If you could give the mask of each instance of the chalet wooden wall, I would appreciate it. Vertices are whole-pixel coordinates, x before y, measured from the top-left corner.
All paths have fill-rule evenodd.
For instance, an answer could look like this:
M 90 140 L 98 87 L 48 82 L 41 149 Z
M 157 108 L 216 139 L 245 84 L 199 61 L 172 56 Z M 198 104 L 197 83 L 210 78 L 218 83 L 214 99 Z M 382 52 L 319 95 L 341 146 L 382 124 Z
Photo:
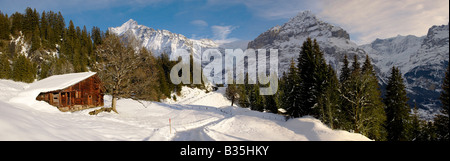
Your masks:
M 75 111 L 88 108 L 102 106 L 104 105 L 103 95 L 103 87 L 102 83 L 97 75 L 94 75 L 90 77 L 67 88 L 55 91 L 40 93 L 36 99 L 45 101 L 52 105 L 57 107 L 62 111 Z

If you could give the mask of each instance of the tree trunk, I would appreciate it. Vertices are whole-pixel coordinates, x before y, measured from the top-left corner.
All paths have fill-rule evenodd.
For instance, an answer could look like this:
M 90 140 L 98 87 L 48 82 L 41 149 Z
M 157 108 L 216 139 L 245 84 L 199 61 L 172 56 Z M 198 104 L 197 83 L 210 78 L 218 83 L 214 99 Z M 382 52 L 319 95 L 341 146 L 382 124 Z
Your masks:
M 235 98 L 233 97 L 232 96 L 231 105 L 232 106 L 233 106 Z
M 116 109 L 116 104 L 117 98 L 114 96 L 113 95 L 112 102 L 112 110 L 117 113 L 118 113 Z

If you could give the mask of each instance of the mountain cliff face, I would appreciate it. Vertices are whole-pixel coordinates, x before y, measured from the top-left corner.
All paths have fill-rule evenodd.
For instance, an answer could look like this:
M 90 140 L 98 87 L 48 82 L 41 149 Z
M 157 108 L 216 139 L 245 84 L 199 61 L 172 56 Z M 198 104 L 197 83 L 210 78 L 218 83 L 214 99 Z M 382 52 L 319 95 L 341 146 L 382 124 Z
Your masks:
M 219 46 L 214 41 L 207 39 L 196 40 L 187 38 L 183 35 L 170 32 L 166 30 L 153 29 L 143 25 L 140 25 L 135 21 L 131 19 L 125 23 L 121 26 L 113 28 L 113 27 L 107 29 L 111 32 L 125 39 L 133 39 L 137 40 L 139 47 L 144 47 L 148 50 L 152 52 L 156 57 L 164 53 L 170 54 L 178 49 L 185 49 L 189 52 L 197 53 L 202 48 L 216 48 Z
M 366 51 L 373 60 L 374 64 L 381 70 L 378 74 L 383 82 L 387 82 L 387 77 L 389 76 L 390 68 L 395 65 L 401 70 L 406 84 L 410 104 L 414 105 L 414 100 L 421 109 L 422 116 L 426 118 L 431 118 L 438 110 L 441 104 L 438 99 L 441 91 L 442 79 L 444 78 L 449 59 L 449 25 L 443 25 L 439 26 L 434 26 L 429 29 L 426 36 L 419 37 L 408 35 L 410 36 L 398 36 L 393 38 L 383 39 L 378 39 L 369 44 L 359 46 Z
M 362 63 L 365 53 L 358 45 L 351 41 L 348 33 L 343 29 L 341 27 L 329 24 L 320 20 L 313 14 L 309 11 L 299 12 L 299 14 L 292 18 L 286 23 L 281 26 L 275 26 L 260 35 L 252 41 L 248 43 L 248 48 L 259 49 L 278 49 L 279 55 L 279 74 L 288 70 L 292 57 L 296 62 L 299 55 L 302 43 L 309 37 L 316 39 L 322 50 L 327 63 L 331 64 L 336 69 L 341 69 L 340 65 L 346 53 L 351 59 L 355 54 L 361 59 L 359 59 Z

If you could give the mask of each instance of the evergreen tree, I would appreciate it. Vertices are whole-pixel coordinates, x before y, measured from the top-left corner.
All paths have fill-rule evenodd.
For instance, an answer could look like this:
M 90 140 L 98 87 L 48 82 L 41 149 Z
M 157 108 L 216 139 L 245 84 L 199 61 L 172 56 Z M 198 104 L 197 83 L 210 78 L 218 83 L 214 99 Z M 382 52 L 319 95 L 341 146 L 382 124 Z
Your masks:
M 265 96 L 264 97 L 264 107 L 265 105 L 264 109 L 269 112 L 277 114 L 278 113 L 278 109 L 276 101 L 276 95 L 267 95 Z
M 348 130 L 353 130 L 358 133 L 360 133 L 372 139 L 379 140 L 385 140 L 386 134 L 383 124 L 386 119 L 382 101 L 381 94 L 375 74 L 373 71 L 373 67 L 370 62 L 370 58 L 366 57 L 366 61 L 364 67 L 364 71 L 361 72 L 358 61 L 355 55 L 352 70 L 349 77 L 342 82 L 341 92 L 341 106 L 340 110 L 344 114 L 339 116 L 340 122 L 337 124 L 342 128 Z
M 12 72 L 12 79 L 15 81 L 19 81 L 29 83 L 33 82 L 35 78 L 36 74 L 36 68 L 34 64 L 28 59 L 24 56 L 23 55 L 19 55 L 14 61 L 12 67 L 13 65 Z
M 384 110 L 384 106 L 379 85 L 378 86 L 378 82 L 375 71 L 368 55 L 366 55 L 366 59 L 363 65 L 362 72 L 363 78 L 367 78 L 366 91 L 368 93 L 367 98 L 366 96 L 367 101 L 365 105 L 366 111 L 363 116 L 363 118 L 366 118 L 364 124 L 364 129 L 362 132 L 367 134 L 369 138 L 377 140 L 385 140 L 387 134 L 385 129 L 384 124 L 386 120 L 386 114 Z
M 365 62 L 364 63 L 361 70 L 362 70 L 362 73 L 366 73 L 371 75 L 376 76 L 376 74 L 372 64 L 368 55 L 366 54 Z
M 238 101 L 240 106 L 244 108 L 248 108 L 250 105 L 248 94 L 248 92 L 246 88 L 248 85 L 248 74 L 249 73 L 245 74 L 244 80 L 244 84 L 239 84 L 237 85 L 239 97 Z
M 254 96 L 254 100 L 255 101 L 251 102 L 251 109 L 256 111 L 260 111 L 260 112 L 264 111 L 264 100 L 263 96 L 260 95 L 260 89 L 259 84 L 255 84 L 253 88 L 254 89 L 252 93 Z
M 341 83 L 345 82 L 350 76 L 351 71 L 349 67 L 349 63 L 347 55 L 345 55 L 344 58 L 343 63 L 343 67 L 341 69 L 341 73 L 339 79 Z
M 162 89 L 162 93 L 165 93 L 166 97 L 170 97 L 170 95 L 172 91 L 176 91 L 178 96 L 181 93 L 179 93 L 181 90 L 181 85 L 183 84 L 176 85 L 170 82 L 170 71 L 175 64 L 179 62 L 171 61 L 170 60 L 168 55 L 164 53 L 162 53 L 158 60 L 161 72 L 161 77 L 165 76 L 163 77 L 165 78 L 160 78 L 164 80 L 165 81 L 160 81 L 161 84 L 160 85 Z
M 0 54 L 0 79 L 9 79 L 11 75 L 11 69 L 9 61 L 7 56 L 5 55 L 7 54 Z
M 300 95 L 299 93 L 301 103 L 300 104 L 300 116 L 309 115 L 316 117 L 318 117 L 319 113 L 319 109 L 317 108 L 318 102 L 318 98 L 323 94 L 323 90 L 325 86 L 327 70 L 327 66 L 323 57 L 323 53 L 321 52 L 316 40 L 312 41 L 309 37 L 303 44 L 301 48 L 300 55 L 298 59 L 298 63 L 299 75 L 302 81 L 300 84 Z
M 148 51 L 144 48 L 140 48 L 138 58 L 141 61 L 136 65 L 138 65 L 137 69 L 132 72 L 133 74 L 131 77 L 131 87 L 130 87 L 133 92 L 130 98 L 137 100 L 159 101 L 160 97 L 159 86 L 158 85 L 160 75 L 159 74 L 158 67 L 156 62 L 156 58 L 152 54 L 152 53 Z
M 354 55 L 354 60 L 352 64 L 352 66 L 351 73 L 355 73 L 359 74 L 361 73 L 361 69 L 360 64 L 358 61 L 358 59 L 357 55 Z
M 226 92 L 225 92 L 227 99 L 231 101 L 231 106 L 233 106 L 236 100 L 237 101 L 239 98 L 239 92 L 236 84 L 234 82 L 233 84 L 229 84 L 227 88 L 226 87 Z
M 408 132 L 409 108 L 407 102 L 408 98 L 406 97 L 406 93 L 405 86 L 403 83 L 403 79 L 400 72 L 398 68 L 393 67 L 388 82 L 386 89 L 386 95 L 384 101 L 386 108 L 386 118 L 387 116 L 386 126 L 387 134 L 388 132 L 387 139 L 389 141 L 408 141 Z
M 42 14 L 40 23 L 40 27 L 39 27 L 41 32 L 40 33 L 41 39 L 47 40 L 48 38 L 47 39 L 48 32 L 47 34 L 48 24 L 47 17 L 45 13 L 45 11 L 43 11 Z
M 20 33 L 19 32 L 23 30 L 23 26 L 24 16 L 21 14 L 17 12 L 14 12 L 16 13 L 12 14 L 10 18 L 12 19 L 11 24 L 11 33 L 15 36 L 16 36 Z
M 263 97 L 264 105 L 264 110 L 269 112 L 277 114 L 278 112 L 278 108 L 276 100 L 277 96 L 278 91 L 279 92 L 278 88 L 276 93 L 272 95 L 266 95 L 261 97 Z M 267 84 L 263 86 L 265 87 L 270 91 L 268 92 L 274 93 L 272 88 L 268 88 L 269 86 L 269 84 Z M 278 79 L 277 76 L 273 75 L 270 76 L 272 77 L 268 79 Z
M 449 93 L 449 89 L 450 77 L 449 79 L 450 72 L 450 68 L 448 67 L 447 66 L 447 71 L 444 78 L 442 87 L 443 91 L 441 92 L 440 99 L 442 104 L 442 108 L 440 111 L 442 114 L 437 115 L 434 120 L 436 128 L 436 134 L 437 140 L 442 141 L 449 141 Z
M 285 86 L 283 91 L 284 95 L 283 101 L 283 105 L 287 112 L 289 116 L 296 118 L 301 116 L 300 109 L 300 98 L 299 94 L 300 88 L 300 84 L 301 80 L 300 80 L 298 68 L 295 66 L 295 62 L 292 58 L 288 74 L 286 76 Z
M 10 39 L 9 34 L 10 36 L 10 25 L 7 13 L 5 16 L 0 10 L 0 41 L 1 39 L 5 40 L 9 40 Z
M 276 100 L 277 108 L 280 109 L 284 109 L 282 110 L 286 111 L 285 103 L 285 99 L 286 97 L 285 92 L 287 91 L 285 87 L 287 75 L 286 72 L 283 72 L 282 76 L 278 81 L 278 91 L 276 95 Z
M 35 29 L 32 36 L 31 41 L 31 52 L 33 52 L 39 49 L 40 47 L 41 49 L 41 41 L 39 32 L 39 28 L 35 28 Z
M 418 108 L 415 102 L 414 106 L 413 113 L 411 117 L 411 125 L 410 136 L 409 136 L 411 141 L 425 141 L 423 137 L 422 132 L 424 130 L 422 126 L 423 126 L 422 120 L 420 120 L 418 112 Z
M 339 109 L 339 81 L 335 72 L 333 68 L 329 65 L 328 64 L 327 79 L 326 86 L 323 94 L 319 97 L 320 117 L 319 117 L 322 122 L 330 126 L 330 128 L 334 129 L 335 128 L 337 123 L 334 123 L 340 121 L 338 117 L 339 113 L 338 111 Z
M 341 68 L 340 83 L 341 83 L 340 90 L 340 106 L 338 110 L 340 114 L 339 115 L 339 120 L 336 124 L 337 127 L 341 129 L 348 130 L 353 130 L 353 124 L 351 115 L 352 113 L 351 107 L 352 105 L 348 98 L 350 98 L 350 93 L 353 89 L 350 89 L 351 83 L 350 82 L 351 71 L 349 67 L 349 62 L 346 54 L 343 61 L 343 67 Z
M 320 113 L 319 118 L 323 123 L 328 125 L 330 128 L 334 129 L 335 127 L 335 123 L 337 119 L 337 112 L 339 105 L 339 81 L 333 68 L 329 65 L 328 64 L 327 76 L 325 88 L 323 94 L 319 96 L 318 101 L 318 106 L 320 110 Z

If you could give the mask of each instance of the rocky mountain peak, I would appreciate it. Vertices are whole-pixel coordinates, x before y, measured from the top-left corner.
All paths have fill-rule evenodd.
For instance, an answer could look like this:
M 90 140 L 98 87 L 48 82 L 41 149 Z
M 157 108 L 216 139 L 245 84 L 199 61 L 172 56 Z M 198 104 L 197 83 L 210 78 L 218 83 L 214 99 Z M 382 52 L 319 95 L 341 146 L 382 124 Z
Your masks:
M 294 58 L 294 61 L 298 57 L 302 43 L 309 37 L 317 40 L 321 48 L 328 63 L 332 65 L 336 69 L 340 68 L 340 64 L 345 54 L 350 57 L 357 54 L 362 61 L 366 53 L 361 49 L 355 43 L 350 41 L 350 36 L 345 30 L 338 26 L 327 23 L 321 20 L 310 11 L 304 11 L 299 13 L 284 24 L 280 26 L 275 26 L 260 35 L 255 39 L 248 43 L 248 48 L 259 49 L 278 49 L 280 57 L 279 58 L 279 73 L 281 73 L 288 70 L 291 58 Z
M 435 47 L 441 47 L 449 44 L 449 25 L 447 24 L 448 25 L 433 26 L 429 29 L 425 39 L 424 42 L 424 46 L 425 44 L 428 48 Z

